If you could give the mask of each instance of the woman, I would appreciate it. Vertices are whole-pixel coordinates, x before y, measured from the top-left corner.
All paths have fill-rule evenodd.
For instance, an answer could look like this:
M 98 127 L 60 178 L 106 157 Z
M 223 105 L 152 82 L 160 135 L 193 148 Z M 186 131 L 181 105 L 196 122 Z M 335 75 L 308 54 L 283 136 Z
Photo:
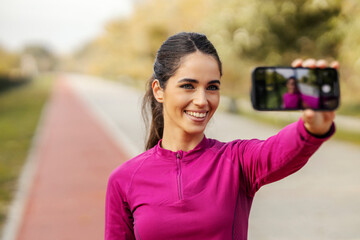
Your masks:
M 286 82 L 286 87 L 287 91 L 283 94 L 283 107 L 286 109 L 299 109 L 299 108 L 301 105 L 301 97 L 300 92 L 297 86 L 296 82 L 296 78 L 293 76 L 292 76 L 288 78 Z
M 106 203 L 106 216 L 105 239 L 222 239 L 247 239 L 248 221 L 251 204 L 255 193 L 262 185 L 278 180 L 300 169 L 324 141 L 334 133 L 334 112 L 304 112 L 302 119 L 286 127 L 276 135 L 264 141 L 258 140 L 235 140 L 226 144 L 213 139 L 209 139 L 204 136 L 205 127 L 216 110 L 219 103 L 222 68 L 220 60 L 214 47 L 205 36 L 197 33 L 179 33 L 167 39 L 160 48 L 155 59 L 153 75 L 148 84 L 148 89 L 143 103 L 150 106 L 152 117 L 151 128 L 145 152 L 121 165 L 111 174 L 108 185 Z M 294 67 L 302 66 L 302 61 L 295 61 Z

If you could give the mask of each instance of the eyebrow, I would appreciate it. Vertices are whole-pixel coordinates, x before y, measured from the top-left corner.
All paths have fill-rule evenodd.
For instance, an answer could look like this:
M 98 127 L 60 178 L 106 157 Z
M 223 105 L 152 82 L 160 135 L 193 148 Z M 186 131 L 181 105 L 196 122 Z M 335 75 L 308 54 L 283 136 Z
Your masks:
M 187 78 L 186 78 L 179 80 L 178 83 L 186 82 L 199 83 L 199 82 L 198 80 Z M 214 84 L 216 83 L 220 85 L 220 83 L 221 85 L 220 80 L 212 80 L 208 82 L 208 86 L 210 84 Z

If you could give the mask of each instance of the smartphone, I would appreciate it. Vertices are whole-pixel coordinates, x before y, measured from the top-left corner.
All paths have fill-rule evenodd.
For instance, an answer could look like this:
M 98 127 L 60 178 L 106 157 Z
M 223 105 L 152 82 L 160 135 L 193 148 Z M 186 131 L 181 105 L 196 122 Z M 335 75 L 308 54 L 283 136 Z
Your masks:
M 336 69 L 332 68 L 313 68 L 273 67 L 256 67 L 252 73 L 252 80 L 251 101 L 254 109 L 262 111 L 270 111 L 274 110 L 279 111 L 310 109 L 319 110 L 334 110 L 339 107 L 340 99 L 340 93 L 338 73 Z

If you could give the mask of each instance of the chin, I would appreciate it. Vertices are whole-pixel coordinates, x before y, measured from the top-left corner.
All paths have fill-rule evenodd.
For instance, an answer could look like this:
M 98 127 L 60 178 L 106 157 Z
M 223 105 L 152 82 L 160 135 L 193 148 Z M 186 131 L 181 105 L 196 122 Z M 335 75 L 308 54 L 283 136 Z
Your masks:
M 203 134 L 205 130 L 205 127 L 190 127 L 186 129 L 185 132 L 190 135 L 194 135 Z

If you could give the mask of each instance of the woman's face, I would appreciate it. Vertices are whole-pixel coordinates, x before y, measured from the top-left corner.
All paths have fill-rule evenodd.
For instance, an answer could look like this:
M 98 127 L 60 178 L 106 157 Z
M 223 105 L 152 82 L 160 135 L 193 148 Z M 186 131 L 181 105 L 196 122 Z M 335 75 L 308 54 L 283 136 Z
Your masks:
M 289 93 L 294 93 L 296 89 L 296 86 L 295 79 L 291 78 L 292 79 L 289 79 L 286 85 Z
M 181 64 L 177 71 L 168 81 L 163 94 L 164 131 L 170 129 L 175 134 L 179 134 L 184 133 L 188 135 L 201 134 L 203 133 L 208 122 L 215 112 L 219 104 L 220 92 L 220 75 L 218 63 L 211 55 L 204 54 L 200 52 L 195 52 L 182 58 Z

